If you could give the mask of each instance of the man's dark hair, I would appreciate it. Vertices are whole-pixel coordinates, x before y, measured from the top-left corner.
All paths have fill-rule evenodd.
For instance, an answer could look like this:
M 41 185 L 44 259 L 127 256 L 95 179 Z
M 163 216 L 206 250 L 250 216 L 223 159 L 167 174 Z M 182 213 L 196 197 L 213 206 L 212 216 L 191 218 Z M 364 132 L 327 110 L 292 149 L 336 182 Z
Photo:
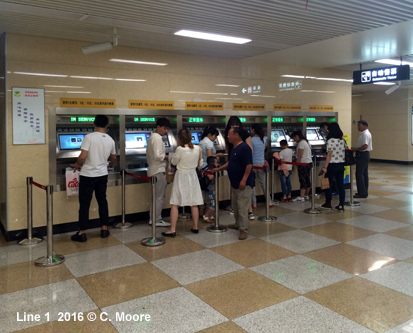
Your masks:
M 291 135 L 291 138 L 294 138 L 295 136 L 299 136 L 301 142 L 302 139 L 303 140 L 307 141 L 308 143 L 308 141 L 301 131 L 302 130 L 296 130 L 298 131 L 294 131 Z
M 364 120 L 359 120 L 358 123 L 362 124 L 364 126 L 368 127 L 368 123 Z
M 109 124 L 109 120 L 107 116 L 103 115 L 98 115 L 95 117 L 94 124 L 97 127 L 104 128 Z
M 328 128 L 329 124 L 329 123 L 326 122 L 322 122 L 320 125 L 320 129 L 323 129 L 326 125 Z
M 243 130 L 239 127 L 233 127 L 231 128 L 233 131 L 233 133 L 235 133 L 239 135 L 242 140 L 242 136 Z
M 157 128 L 158 126 L 161 127 L 166 127 L 170 128 L 171 124 L 169 120 L 170 119 L 164 118 L 158 118 L 156 124 Z
M 288 142 L 285 140 L 281 140 L 280 142 L 280 146 L 288 146 Z
M 338 139 L 342 139 L 343 135 L 343 133 L 338 123 L 336 122 L 334 122 L 329 124 L 328 131 L 327 140 L 333 138 Z

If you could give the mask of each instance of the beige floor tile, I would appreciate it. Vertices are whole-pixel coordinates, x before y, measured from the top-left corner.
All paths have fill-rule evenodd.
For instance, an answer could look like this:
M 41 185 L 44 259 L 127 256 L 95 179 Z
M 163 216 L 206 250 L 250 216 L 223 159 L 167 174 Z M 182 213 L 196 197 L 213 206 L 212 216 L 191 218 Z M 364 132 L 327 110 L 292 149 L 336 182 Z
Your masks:
M 318 215 L 324 218 L 335 221 L 346 219 L 351 219 L 349 218 L 357 217 L 363 215 L 363 214 L 358 212 L 355 210 L 351 210 L 345 207 L 344 206 L 345 210 L 344 212 L 336 211 L 335 209 L 331 210 L 324 210 L 323 209 L 322 214 Z M 317 204 L 316 207 L 318 207 Z
M 332 285 L 304 295 L 310 299 L 352 320 L 377 332 L 384 332 L 399 325 L 413 317 L 413 297 L 403 294 L 380 285 L 358 277 L 356 277 Z
M 257 239 L 250 240 L 247 240 L 243 242 L 239 242 L 220 246 L 210 249 L 225 257 L 238 263 L 246 267 L 250 267 L 285 258 L 297 254 L 295 253 L 270 243 Z
M 364 237 L 366 237 L 377 233 L 376 232 L 337 222 L 328 223 L 314 226 L 312 226 L 301 229 L 324 237 L 336 240 L 341 242 L 345 242 Z
M 17 243 L 14 242 L 6 242 L 6 241 L 3 234 L 0 231 L 0 247 L 11 245 L 13 244 L 13 245 Z
M 412 240 L 413 242 L 413 226 L 409 226 L 405 227 L 389 231 L 384 234 L 386 234 L 392 236 L 409 240 Z
M 165 244 L 156 247 L 152 247 L 144 246 L 139 242 L 134 242 L 126 244 L 126 245 L 142 257 L 148 261 L 152 261 L 192 252 L 201 250 L 206 248 L 201 245 L 192 241 L 189 239 L 182 236 L 177 235 L 173 240 L 167 238 Z
M 78 281 L 83 287 L 95 303 L 101 308 L 130 300 L 173 288 L 180 285 L 164 273 L 149 263 L 145 263 L 113 270 L 78 278 Z
M 253 221 L 249 223 L 249 228 L 248 233 L 253 236 L 257 237 L 261 237 L 288 231 L 295 230 L 295 228 L 280 223 L 274 222 L 263 222 L 256 219 L 256 220 Z
M 67 269 L 64 264 L 52 267 L 41 267 L 35 266 L 33 262 L 26 262 L 7 266 L 0 267 L 0 294 L 3 294 L 25 289 L 36 287 L 49 284 L 74 278 L 71 272 Z
M 87 232 L 87 241 L 83 243 L 75 242 L 70 239 L 70 236 L 66 237 L 55 237 L 53 240 L 53 248 L 56 253 L 65 255 L 97 249 L 110 246 L 118 245 L 122 244 L 119 240 L 112 236 L 104 239 L 100 238 L 100 232 L 92 231 L 94 232 Z
M 198 332 L 199 333 L 236 333 L 247 332 L 231 321 L 229 321 L 209 328 Z
M 252 271 L 246 269 L 243 270 L 187 285 L 186 288 L 228 318 L 233 319 L 238 317 L 298 296 L 298 294 Z
M 281 204 L 277 204 L 272 207 L 270 207 L 269 214 L 275 216 L 281 216 L 293 212 L 293 210 L 289 209 L 288 208 L 289 203 L 279 203 Z M 254 213 L 256 217 L 264 215 L 266 215 L 266 207 L 261 205 L 259 205 L 255 210 L 254 208 Z
M 18 331 L 22 333 L 50 333 L 54 332 L 65 333 L 84 332 L 93 333 L 113 333 L 118 332 L 112 325 L 109 321 L 102 321 L 99 319 L 101 314 L 101 310 L 95 310 L 83 314 L 84 318 L 82 321 L 75 321 L 72 317 L 70 321 L 55 321 L 45 324 Z M 90 321 L 86 319 L 87 313 L 95 313 L 98 319 L 94 321 Z
M 377 253 L 346 244 L 340 244 L 303 254 L 308 257 L 353 274 L 360 275 L 396 262 L 397 259 L 377 254 Z
M 383 211 L 375 213 L 369 214 L 369 215 L 385 219 L 403 223 L 412 224 L 413 224 L 413 216 L 412 212 L 405 211 L 397 209 L 391 209 L 389 210 Z
M 381 198 L 383 197 L 379 198 L 375 198 L 363 200 L 363 203 L 366 204 L 372 204 L 381 206 L 385 207 L 394 208 L 398 208 L 405 207 L 407 203 L 399 200 L 395 200 L 387 198 Z
M 394 193 L 396 192 L 389 191 L 382 189 L 378 189 L 369 187 L 369 195 L 372 195 L 382 197 L 392 195 L 396 194 Z M 378 185 L 378 187 L 384 186 L 383 185 L 383 184 Z M 371 184 L 370 186 L 372 186 Z
M 412 263 L 413 265 L 413 257 L 411 258 L 406 259 L 403 261 L 410 263 Z

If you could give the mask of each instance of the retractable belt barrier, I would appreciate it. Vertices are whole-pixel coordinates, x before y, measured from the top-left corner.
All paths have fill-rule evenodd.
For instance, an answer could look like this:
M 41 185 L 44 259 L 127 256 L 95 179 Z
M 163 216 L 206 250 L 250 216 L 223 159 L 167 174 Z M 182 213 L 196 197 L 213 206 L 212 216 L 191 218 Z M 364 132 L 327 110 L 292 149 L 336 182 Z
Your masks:
M 270 197 L 269 193 L 270 189 L 270 178 L 269 176 L 270 170 L 269 166 L 262 166 L 264 167 L 257 166 L 253 166 L 253 169 L 258 170 L 262 170 L 266 171 L 265 174 L 265 183 L 266 185 L 265 190 L 266 210 L 266 215 L 264 216 L 260 216 L 258 219 L 261 221 L 267 222 L 271 222 L 277 219 L 275 216 L 271 216 L 269 213 L 270 203 Z
M 345 203 L 346 206 L 361 206 L 361 203 L 358 201 L 354 201 L 353 196 L 354 195 L 353 191 L 353 176 L 354 172 L 353 171 L 354 165 L 350 165 L 349 181 L 350 185 L 350 201 L 346 202 Z
M 204 171 L 204 174 L 214 175 L 215 196 L 215 224 L 212 226 L 207 227 L 206 230 L 209 232 L 220 233 L 225 232 L 229 229 L 225 226 L 221 225 L 219 225 L 219 179 L 221 175 L 219 171 L 214 173 L 210 171 Z
M 23 246 L 34 245 L 39 243 L 43 241 L 43 239 L 34 237 L 32 237 L 33 235 L 32 231 L 33 227 L 33 215 L 32 204 L 33 200 L 32 195 L 32 190 L 33 178 L 31 177 L 27 177 L 26 179 L 27 191 L 27 238 L 20 241 L 18 244 Z
M 316 187 L 315 183 L 316 177 L 316 167 L 317 157 L 315 154 L 313 157 L 313 166 L 311 174 L 311 208 L 305 209 L 304 212 L 310 214 L 321 214 L 322 210 L 318 208 L 315 207 Z M 319 160 L 325 159 L 325 157 L 320 157 Z
M 31 185 L 35 185 L 41 189 L 46 191 L 47 220 L 47 255 L 43 257 L 37 258 L 34 262 L 36 266 L 41 266 L 46 267 L 55 266 L 61 264 L 65 261 L 65 256 L 57 254 L 53 254 L 53 186 L 49 185 L 45 186 L 33 181 L 33 177 L 27 177 L 28 193 L 28 225 L 30 222 L 30 229 L 32 228 L 32 190 Z M 31 237 L 32 231 L 30 230 L 30 235 L 28 241 Z M 30 245 L 28 244 L 20 244 L 23 245 Z M 29 235 L 29 229 L 28 232 Z
M 151 182 L 152 204 L 151 208 L 152 224 L 152 237 L 144 238 L 141 242 L 142 245 L 149 246 L 153 247 L 162 245 L 165 243 L 165 239 L 162 237 L 156 237 L 156 190 L 155 186 L 157 181 L 156 177 L 151 177 L 138 175 L 128 172 L 124 170 L 121 170 L 122 180 L 122 224 L 119 228 L 126 229 L 131 227 L 133 223 L 125 223 L 125 175 L 128 175 L 137 178 L 149 181 Z M 125 226 L 129 224 L 131 226 Z

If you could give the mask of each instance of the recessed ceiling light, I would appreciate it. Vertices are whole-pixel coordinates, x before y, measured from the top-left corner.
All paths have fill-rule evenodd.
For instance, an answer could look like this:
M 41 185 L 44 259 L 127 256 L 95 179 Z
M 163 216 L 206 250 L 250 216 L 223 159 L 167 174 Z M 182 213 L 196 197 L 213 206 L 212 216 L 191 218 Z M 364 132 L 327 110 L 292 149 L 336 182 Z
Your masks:
M 281 77 L 285 77 L 296 78 L 305 78 L 305 76 L 295 75 L 281 75 Z
M 194 38 L 223 42 L 239 44 L 244 44 L 252 41 L 250 40 L 252 39 L 241 38 L 216 34 L 202 32 L 187 30 L 181 30 L 174 33 L 175 35 Z
M 71 74 L 70 78 L 88 79 L 94 79 L 109 80 L 115 80 L 112 78 L 99 77 L 85 76 L 72 76 Z
M 391 82 L 376 82 L 372 84 L 381 85 L 395 85 L 395 83 Z
M 14 72 L 14 74 L 29 75 L 40 76 L 57 77 L 68 77 L 68 75 L 53 74 L 39 73 L 23 72 Z
M 220 86 L 231 87 L 240 87 L 240 85 L 236 85 L 226 84 L 216 84 L 216 86 Z
M 109 61 L 115 62 L 126 63 L 136 64 L 145 65 L 163 66 L 169 65 L 166 63 L 148 62 L 143 61 L 139 61 L 123 59 L 110 59 Z
M 413 66 L 413 62 L 409 62 L 398 59 L 399 60 L 391 59 L 379 59 L 374 62 L 386 64 L 399 66 L 400 65 L 408 65 Z
M 114 80 L 119 81 L 124 81 L 139 82 L 144 82 L 147 80 L 141 79 L 127 79 L 117 78 Z

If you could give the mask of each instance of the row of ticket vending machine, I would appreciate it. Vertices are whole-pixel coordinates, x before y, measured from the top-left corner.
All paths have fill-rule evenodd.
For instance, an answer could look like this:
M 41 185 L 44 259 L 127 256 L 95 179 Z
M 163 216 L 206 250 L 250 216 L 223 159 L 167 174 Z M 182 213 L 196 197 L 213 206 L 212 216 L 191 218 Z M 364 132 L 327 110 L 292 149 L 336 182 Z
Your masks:
M 183 127 L 188 128 L 192 134 L 192 142 L 197 146 L 201 140 L 203 131 L 206 126 L 214 126 L 220 132 L 214 143 L 217 152 L 226 152 L 224 133 L 227 120 L 234 114 L 219 115 L 199 112 L 191 116 L 180 114 L 171 116 L 162 112 L 151 110 L 147 110 L 146 114 L 138 113 L 134 115 L 122 114 L 121 110 L 107 110 L 99 113 L 108 114 L 110 125 L 107 132 L 114 140 L 116 145 L 117 163 L 114 170 L 109 170 L 109 181 L 108 186 L 115 186 L 120 184 L 119 170 L 124 169 L 139 174 L 146 175 L 146 150 L 148 138 L 155 131 L 157 118 L 166 116 L 171 122 L 171 127 L 167 134 L 162 138 L 165 146 L 166 153 L 173 153 L 177 146 L 177 131 Z M 98 114 L 99 110 L 94 110 L 93 114 L 80 109 L 75 112 L 71 109 L 57 109 L 51 118 L 49 140 L 51 183 L 56 185 L 56 191 L 65 191 L 65 169 L 75 162 L 80 153 L 84 136 L 93 131 L 94 114 Z M 316 114 L 303 114 L 303 113 L 272 116 L 259 111 L 255 112 L 250 111 L 246 115 L 240 112 L 236 114 L 248 131 L 255 122 L 261 124 L 266 134 L 271 140 L 267 142 L 267 156 L 271 156 L 273 152 L 280 150 L 280 141 L 285 139 L 293 150 L 296 144 L 291 137 L 291 133 L 296 130 L 301 130 L 306 136 L 315 154 L 323 154 L 323 148 L 325 141 L 319 129 L 319 123 L 337 121 L 337 116 L 335 112 Z M 139 182 L 139 179 L 129 179 L 129 182 Z M 219 163 L 225 163 L 224 158 Z

